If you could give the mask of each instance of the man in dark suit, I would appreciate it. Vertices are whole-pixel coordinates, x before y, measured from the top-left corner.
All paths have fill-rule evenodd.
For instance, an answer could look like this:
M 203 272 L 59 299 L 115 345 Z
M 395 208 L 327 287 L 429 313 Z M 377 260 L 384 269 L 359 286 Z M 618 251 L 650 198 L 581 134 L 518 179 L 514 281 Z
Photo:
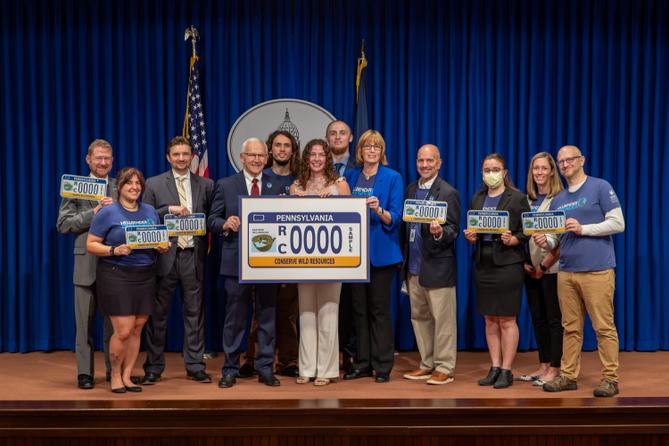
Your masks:
M 459 232 L 460 210 L 459 192 L 438 176 L 441 165 L 440 151 L 436 145 L 426 144 L 418 150 L 416 162 L 420 179 L 408 186 L 405 192 L 405 199 L 415 199 L 444 202 L 448 204 L 445 224 L 439 224 L 435 219 L 430 223 L 403 223 L 404 272 L 411 302 L 411 319 L 421 359 L 420 368 L 402 375 L 408 380 L 427 380 L 427 384 L 447 384 L 453 381 L 457 348 L 456 277 L 456 267 L 454 244 Z
M 90 170 L 90 177 L 106 179 L 108 184 L 108 196 L 97 202 L 79 199 L 62 198 L 57 221 L 57 230 L 63 234 L 74 234 L 74 283 L 76 335 L 75 347 L 78 376 L 78 387 L 82 389 L 92 389 L 94 385 L 93 328 L 96 306 L 96 295 L 95 288 L 97 257 L 86 251 L 86 242 L 88 231 L 94 215 L 103 207 L 112 203 L 112 197 L 116 200 L 117 194 L 114 179 L 109 177 L 113 162 L 113 151 L 109 142 L 97 138 L 89 145 L 86 160 Z M 112 329 L 109 319 L 105 317 L 104 330 L 104 349 L 107 374 L 110 375 L 109 345 Z
M 356 167 L 355 158 L 350 156 L 349 146 L 353 139 L 353 135 L 350 128 L 346 122 L 339 120 L 334 120 L 326 127 L 326 138 L 333 156 L 333 164 L 339 176 L 343 176 L 346 169 Z
M 158 256 L 157 263 L 158 284 L 155 308 L 146 325 L 146 344 L 147 356 L 144 366 L 145 375 L 141 384 L 150 385 L 160 380 L 165 367 L 165 358 L 164 354 L 168 312 L 171 300 L 178 284 L 181 284 L 183 309 L 184 331 L 183 354 L 187 375 L 190 379 L 202 383 L 211 383 L 211 378 L 205 371 L 205 364 L 203 360 L 204 346 L 203 285 L 205 263 L 208 247 L 207 237 L 201 236 L 180 236 L 171 238 L 170 248 L 167 252 Z M 162 221 L 166 214 L 185 216 L 194 213 L 208 213 L 213 193 L 213 180 L 191 174 L 190 167 L 193 156 L 192 147 L 188 139 L 178 135 L 170 141 L 166 150 L 166 157 L 172 169 L 160 175 L 147 179 L 142 201 L 155 207 Z
M 222 250 L 220 272 L 224 280 L 226 295 L 226 311 L 223 332 L 223 345 L 225 360 L 218 387 L 227 388 L 234 386 L 239 371 L 241 348 L 246 328 L 248 307 L 252 294 L 252 285 L 239 283 L 239 269 L 238 232 L 241 225 L 238 209 L 239 196 L 277 195 L 283 192 L 277 183 L 272 183 L 263 172 L 268 156 L 268 150 L 266 144 L 258 138 L 248 138 L 243 144 L 240 156 L 243 167 L 242 171 L 234 175 L 221 179 L 216 183 L 211 212 L 208 218 L 209 231 L 221 235 Z M 255 285 L 255 312 L 257 323 L 257 337 L 258 347 L 255 364 L 259 382 L 272 386 L 280 386 L 280 381 L 273 375 L 273 366 L 275 339 L 275 310 L 277 286 L 272 284 Z

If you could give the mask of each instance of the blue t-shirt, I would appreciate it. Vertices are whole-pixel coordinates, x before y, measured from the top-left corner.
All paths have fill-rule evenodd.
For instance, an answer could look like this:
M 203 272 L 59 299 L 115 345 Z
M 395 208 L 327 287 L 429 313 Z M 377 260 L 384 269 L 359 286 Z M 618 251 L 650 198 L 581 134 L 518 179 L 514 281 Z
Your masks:
M 537 212 L 539 208 L 545 199 L 546 198 L 546 194 L 537 194 L 537 198 L 533 201 L 532 201 L 530 206 L 531 210 L 531 212 Z
M 91 224 L 89 232 L 94 235 L 99 237 L 103 237 L 103 244 L 111 246 L 118 246 L 126 243 L 125 236 L 125 227 L 130 226 L 144 224 L 161 224 L 159 216 L 155 209 L 151 206 L 140 202 L 139 207 L 137 211 L 129 211 L 124 208 L 117 202 L 111 205 L 103 207 L 94 217 Z M 156 255 L 154 249 L 133 249 L 130 255 L 124 256 L 117 256 L 101 257 L 100 260 L 117 265 L 128 266 L 149 266 L 154 264 Z
M 594 224 L 603 222 L 607 212 L 620 207 L 618 197 L 610 184 L 605 180 L 593 177 L 587 177 L 586 181 L 577 191 L 572 193 L 567 189 L 555 196 L 551 203 L 550 210 L 561 210 L 565 212 L 566 218 L 574 218 L 582 225 Z M 570 272 L 582 272 L 606 270 L 616 266 L 612 236 L 578 236 L 572 232 L 566 232 L 560 236 L 560 270 Z
M 276 174 L 271 168 L 267 168 L 263 170 L 263 176 L 267 177 L 270 183 L 280 186 L 280 194 L 284 194 L 289 195 L 289 191 L 290 187 L 296 178 L 291 174 L 284 176 Z
M 356 184 L 351 192 L 351 195 L 361 197 L 359 196 L 367 197 L 372 196 L 373 192 L 373 188 L 376 176 L 377 175 L 373 175 L 368 180 L 362 172 L 359 176 Z
M 414 275 L 419 275 L 421 270 L 422 262 L 422 240 L 421 227 L 422 223 L 410 223 L 410 237 L 413 232 L 413 241 L 410 240 L 409 253 L 409 272 Z M 425 188 L 424 189 L 418 188 L 415 195 L 415 199 L 424 200 L 427 196 L 429 189 Z
M 503 194 L 501 193 L 495 197 L 491 197 L 486 195 L 483 205 L 482 210 L 485 211 L 496 211 L 500 201 Z M 488 242 L 492 242 L 494 238 L 493 239 L 493 234 L 482 234 L 482 240 Z

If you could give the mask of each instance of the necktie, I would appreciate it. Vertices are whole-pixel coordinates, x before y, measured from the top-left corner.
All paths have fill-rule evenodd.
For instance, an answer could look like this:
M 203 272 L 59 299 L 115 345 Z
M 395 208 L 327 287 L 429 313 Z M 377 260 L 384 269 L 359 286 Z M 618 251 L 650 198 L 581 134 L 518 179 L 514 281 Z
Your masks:
M 185 189 L 184 182 L 186 178 L 185 177 L 177 178 L 177 189 L 179 197 L 180 205 L 186 207 L 188 206 L 188 203 Z M 188 247 L 191 240 L 193 236 L 178 236 L 177 243 L 178 247 L 184 249 Z
M 342 173 L 342 169 L 344 165 L 343 163 L 335 163 L 334 165 L 336 173 L 339 175 L 343 174 Z
M 258 179 L 254 177 L 252 181 L 251 196 L 258 196 L 260 195 L 260 191 L 258 185 Z

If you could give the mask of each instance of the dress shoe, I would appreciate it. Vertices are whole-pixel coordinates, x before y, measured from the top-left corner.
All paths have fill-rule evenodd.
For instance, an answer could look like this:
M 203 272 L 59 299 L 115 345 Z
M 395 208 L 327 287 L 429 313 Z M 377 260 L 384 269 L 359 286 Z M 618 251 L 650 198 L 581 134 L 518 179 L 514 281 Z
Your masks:
M 210 375 L 209 375 L 203 370 L 198 370 L 200 371 L 192 372 L 187 372 L 187 375 L 191 380 L 202 383 L 211 383 L 212 381 Z
M 454 377 L 451 375 L 437 371 L 436 370 L 426 382 L 431 385 L 439 385 L 448 384 L 454 381 Z
M 246 362 L 240 368 L 237 376 L 240 378 L 249 378 L 253 376 L 256 372 L 254 368 L 250 363 Z
M 290 365 L 283 368 L 279 371 L 279 375 L 291 377 L 298 377 L 299 375 L 299 369 L 297 365 Z
M 494 384 L 497 380 L 498 377 L 501 372 L 501 368 L 499 367 L 491 367 L 486 377 L 478 381 L 479 386 L 490 386 Z
M 513 376 L 511 370 L 505 369 L 501 369 L 500 373 L 497 379 L 493 385 L 494 389 L 499 389 L 506 388 L 510 387 L 513 383 Z
M 119 388 L 111 388 L 111 392 L 119 394 L 126 393 L 126 389 L 125 387 L 121 387 Z
M 403 375 L 403 378 L 411 380 L 429 380 L 431 377 L 433 372 L 430 370 L 420 369 L 419 367 L 419 369 L 408 372 Z
M 236 377 L 232 375 L 225 375 L 219 380 L 218 385 L 221 388 L 229 388 L 233 386 L 236 382 Z
M 159 381 L 161 380 L 161 375 L 156 373 L 151 372 L 147 372 L 144 376 L 140 383 L 143 385 L 153 385 Z M 134 382 L 133 380 L 133 384 L 138 384 Z
M 365 377 L 369 377 L 373 376 L 373 372 L 370 368 L 360 369 L 358 369 L 354 368 L 350 370 L 350 372 L 345 374 L 343 378 L 345 380 L 351 380 Z
M 258 382 L 264 384 L 268 386 L 280 386 L 280 381 L 276 377 L 274 374 L 271 373 L 266 375 L 260 374 L 258 376 Z
M 84 390 L 93 389 L 94 387 L 94 381 L 92 376 L 90 375 L 84 374 L 80 374 L 77 379 L 78 383 L 78 387 L 81 389 L 86 389 Z
M 377 372 L 375 378 L 375 382 L 378 383 L 384 383 L 389 382 L 390 378 L 390 375 L 387 373 L 383 373 Z
M 142 384 L 142 379 L 138 376 L 131 376 L 131 382 L 136 385 L 139 385 L 141 382 Z M 111 382 L 111 372 L 107 370 L 105 380 L 107 382 Z
M 142 392 L 142 387 L 133 385 L 134 386 L 125 386 L 125 390 L 129 392 L 137 393 L 138 392 Z

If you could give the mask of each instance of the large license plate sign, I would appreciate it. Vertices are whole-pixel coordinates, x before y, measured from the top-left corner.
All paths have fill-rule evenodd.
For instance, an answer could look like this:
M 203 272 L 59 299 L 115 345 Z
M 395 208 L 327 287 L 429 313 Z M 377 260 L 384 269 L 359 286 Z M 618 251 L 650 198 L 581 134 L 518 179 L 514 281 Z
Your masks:
M 240 251 L 242 255 L 240 281 L 300 282 L 307 281 L 367 281 L 368 262 L 367 249 L 368 214 L 365 198 L 266 198 L 267 206 L 254 206 L 260 199 L 243 198 L 241 203 L 244 208 L 255 208 L 250 212 L 242 211 L 242 226 Z M 357 204 L 352 209 L 345 206 L 346 201 Z
M 407 199 L 404 203 L 403 221 L 415 223 L 429 223 L 435 220 L 440 224 L 444 224 L 446 221 L 447 209 L 448 205 L 447 202 L 432 201 L 411 199 Z
M 94 201 L 98 201 L 102 199 L 106 196 L 107 184 L 107 180 L 85 176 L 69 175 L 65 174 L 61 178 L 60 196 L 66 198 L 74 198 Z
M 523 232 L 528 235 L 536 233 L 562 233 L 566 231 L 566 217 L 564 211 L 552 211 L 548 212 L 528 212 L 522 213 Z
M 164 218 L 164 223 L 167 229 L 168 235 L 169 237 L 178 236 L 201 236 L 206 234 L 206 217 L 204 213 L 196 213 L 185 216 L 177 216 L 173 214 L 166 214 Z
M 125 227 L 125 236 L 127 245 L 134 249 L 140 249 L 155 248 L 160 246 L 165 247 L 169 247 L 169 240 L 166 225 L 137 225 L 135 226 L 129 226 Z
M 500 234 L 509 230 L 509 215 L 508 211 L 487 211 L 469 210 L 467 213 L 467 229 L 472 232 L 487 234 Z

